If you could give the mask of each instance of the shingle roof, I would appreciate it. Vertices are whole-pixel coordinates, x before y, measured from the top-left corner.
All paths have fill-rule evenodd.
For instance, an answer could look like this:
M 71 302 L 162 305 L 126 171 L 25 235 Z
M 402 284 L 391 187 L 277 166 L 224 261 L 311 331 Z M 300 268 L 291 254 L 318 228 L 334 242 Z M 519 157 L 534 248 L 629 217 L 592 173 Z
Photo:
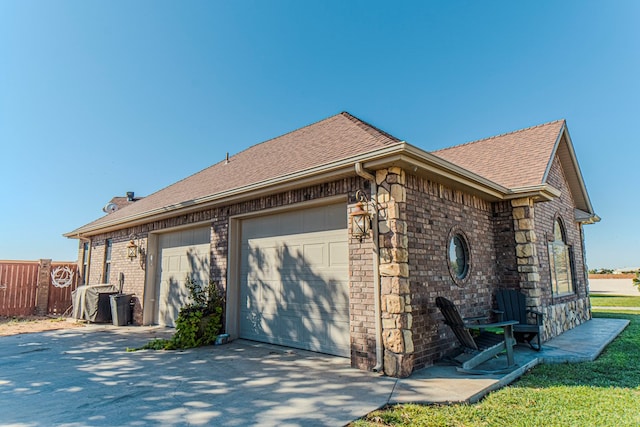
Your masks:
M 557 141 L 565 124 L 564 120 L 556 121 L 469 143 L 432 152 L 432 154 L 437 156 L 507 188 L 512 189 L 538 185 L 542 184 Z
M 111 222 L 170 206 L 184 203 L 201 198 L 291 174 L 345 159 L 382 148 L 400 142 L 400 140 L 353 116 L 346 111 L 323 120 L 251 147 L 229 158 L 229 162 L 222 161 L 199 172 L 80 228 L 68 234 L 80 233 L 83 229 L 99 227 L 102 223 Z

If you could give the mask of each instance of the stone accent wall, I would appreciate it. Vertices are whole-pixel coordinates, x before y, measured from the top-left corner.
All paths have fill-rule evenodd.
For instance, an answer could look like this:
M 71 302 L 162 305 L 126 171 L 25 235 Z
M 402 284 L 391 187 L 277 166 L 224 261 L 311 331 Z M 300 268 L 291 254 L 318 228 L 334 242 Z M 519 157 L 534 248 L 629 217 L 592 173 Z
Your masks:
M 512 200 L 514 224 L 516 256 L 517 261 L 520 285 L 520 290 L 527 295 L 527 305 L 531 307 L 539 308 L 542 301 L 542 291 L 540 283 L 540 276 L 538 268 L 537 237 L 535 229 L 534 202 L 529 198 L 523 198 Z
M 381 289 L 381 303 L 384 351 L 384 370 L 387 375 L 397 377 L 405 377 L 410 375 L 413 369 L 413 356 L 414 350 L 412 326 L 412 305 L 409 282 L 408 243 L 406 216 L 407 197 L 405 172 L 399 167 L 380 170 L 376 172 L 379 238 Z
M 413 353 L 415 370 L 432 364 L 459 344 L 449 327 L 444 325 L 442 316 L 435 304 L 435 297 L 443 296 L 453 301 L 465 317 L 485 315 L 492 306 L 492 296 L 499 282 L 497 267 L 496 227 L 493 220 L 494 212 L 492 204 L 477 197 L 414 175 L 406 175 L 407 196 L 406 213 L 409 263 L 409 284 L 411 293 Z M 453 227 L 464 232 L 468 239 L 471 262 L 468 278 L 459 287 L 454 281 L 449 271 L 448 259 L 448 238 Z M 502 241 L 508 241 L 510 226 L 500 234 Z M 503 264 L 509 264 L 508 255 L 500 255 Z M 509 211 L 501 213 L 502 222 L 511 215 Z
M 591 319 L 590 308 L 590 302 L 588 296 L 574 300 L 548 306 L 542 307 L 542 311 L 544 318 L 544 334 L 543 339 L 546 339 L 557 336 Z

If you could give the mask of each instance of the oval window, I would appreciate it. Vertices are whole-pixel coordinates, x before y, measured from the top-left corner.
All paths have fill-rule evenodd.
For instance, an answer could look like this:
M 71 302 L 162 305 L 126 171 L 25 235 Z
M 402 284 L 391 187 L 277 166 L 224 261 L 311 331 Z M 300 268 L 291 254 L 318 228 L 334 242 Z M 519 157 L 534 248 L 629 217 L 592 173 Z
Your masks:
M 455 281 L 456 280 L 464 280 L 467 276 L 469 269 L 469 248 L 465 236 L 460 233 L 454 233 L 450 239 L 449 244 L 449 263 L 450 271 Z

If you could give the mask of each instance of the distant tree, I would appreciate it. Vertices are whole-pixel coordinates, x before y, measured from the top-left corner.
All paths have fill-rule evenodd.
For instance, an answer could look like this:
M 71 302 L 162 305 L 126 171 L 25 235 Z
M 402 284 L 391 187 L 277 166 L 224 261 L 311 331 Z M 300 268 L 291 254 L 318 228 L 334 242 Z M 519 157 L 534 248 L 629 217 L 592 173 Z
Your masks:
M 638 271 L 635 278 L 633 278 L 633 283 L 638 289 L 640 292 L 640 271 Z
M 599 269 L 593 269 L 589 270 L 589 274 L 613 274 L 614 272 L 614 270 L 613 269 L 601 268 Z

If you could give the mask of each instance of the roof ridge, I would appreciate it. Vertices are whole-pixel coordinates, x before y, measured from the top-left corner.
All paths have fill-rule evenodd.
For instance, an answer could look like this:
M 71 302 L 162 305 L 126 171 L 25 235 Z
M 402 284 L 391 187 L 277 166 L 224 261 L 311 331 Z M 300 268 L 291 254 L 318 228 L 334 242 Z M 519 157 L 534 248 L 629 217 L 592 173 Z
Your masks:
M 303 131 L 320 123 L 342 117 L 346 118 L 351 121 L 359 128 L 376 138 L 387 138 L 395 143 L 401 140 L 356 117 L 345 111 L 327 117 L 304 126 L 256 143 L 233 154 L 226 158 L 204 167 L 199 170 L 192 173 L 179 180 L 162 187 L 144 197 L 147 198 L 154 196 L 170 187 L 177 185 L 209 170 L 219 166 L 228 162 L 233 163 L 235 157 L 263 145 L 287 136 L 291 134 Z M 383 144 L 388 145 L 389 141 L 384 141 Z M 128 205 L 119 210 L 127 209 Z
M 533 129 L 551 125 L 560 122 L 565 122 L 567 119 L 558 119 L 553 121 L 531 126 L 517 130 L 496 135 L 485 138 L 474 140 L 464 143 L 432 151 L 432 153 L 435 153 L 444 151 L 465 146 L 484 141 L 486 141 L 502 137 L 532 130 Z
M 344 111 L 339 114 L 350 120 L 364 130 L 369 133 L 374 133 L 370 131 L 375 131 L 375 132 L 396 142 L 401 142 L 402 140 L 361 119 L 353 115 L 346 111 Z
M 147 197 L 155 194 L 167 188 L 186 180 L 207 170 L 219 165 L 224 162 L 231 162 L 234 157 L 249 150 L 253 149 L 253 148 L 293 133 L 312 126 L 323 121 L 336 117 L 343 113 L 339 113 L 314 122 L 304 126 L 273 137 L 263 141 L 258 142 L 237 152 L 232 154 L 226 160 L 226 158 L 203 168 L 177 181 L 159 189 L 152 193 L 147 196 Z

